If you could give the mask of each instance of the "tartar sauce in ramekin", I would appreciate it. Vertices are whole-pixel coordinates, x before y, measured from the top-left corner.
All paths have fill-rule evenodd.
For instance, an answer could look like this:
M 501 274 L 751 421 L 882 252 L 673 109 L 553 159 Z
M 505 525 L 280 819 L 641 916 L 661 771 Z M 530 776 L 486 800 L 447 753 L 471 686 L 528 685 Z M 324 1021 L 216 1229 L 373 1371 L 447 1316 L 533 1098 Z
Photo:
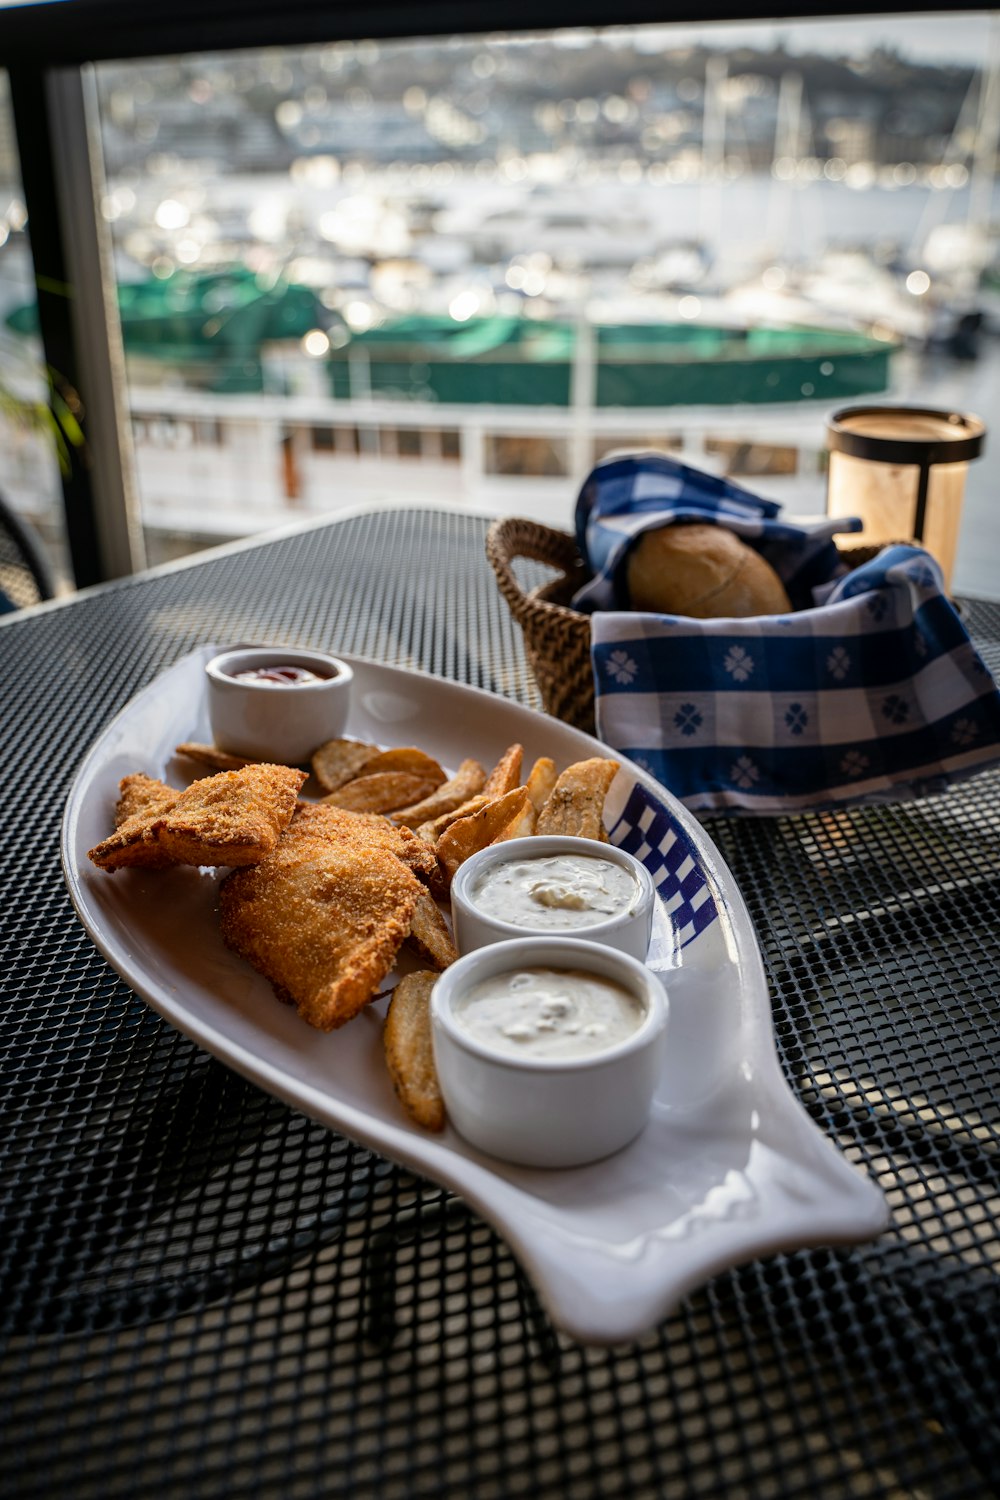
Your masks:
M 468 893 L 476 907 L 496 920 L 541 931 L 579 930 L 634 911 L 641 892 L 633 875 L 619 864 L 591 855 L 559 854 L 518 859 L 495 864 L 483 871 Z
M 638 1029 L 647 1014 L 642 1002 L 621 984 L 581 970 L 529 968 L 492 975 L 473 986 L 454 1004 L 454 1020 L 476 1040 L 501 1052 L 549 1059 L 587 1057 L 622 1042 Z

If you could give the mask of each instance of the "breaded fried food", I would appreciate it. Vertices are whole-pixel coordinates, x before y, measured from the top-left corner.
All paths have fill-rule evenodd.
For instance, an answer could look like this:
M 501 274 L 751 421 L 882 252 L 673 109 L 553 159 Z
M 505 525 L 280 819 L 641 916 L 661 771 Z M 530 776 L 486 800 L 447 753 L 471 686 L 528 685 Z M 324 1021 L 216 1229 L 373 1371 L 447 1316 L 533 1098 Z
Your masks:
M 220 924 L 224 942 L 269 980 L 280 998 L 292 1002 L 309 1025 L 328 1032 L 350 1020 L 373 998 L 408 933 L 423 886 L 395 854 L 379 847 L 336 843 L 301 826 L 289 828 L 272 854 L 258 865 L 232 872 L 220 886 Z
M 121 778 L 114 816 L 116 835 L 119 845 L 115 864 L 111 868 L 125 867 L 153 869 L 166 869 L 178 862 L 153 839 L 143 837 L 152 819 L 166 814 L 176 803 L 180 794 L 178 790 L 142 773 L 134 773 Z
M 120 828 L 131 818 L 145 814 L 153 815 L 164 814 L 175 805 L 180 795 L 178 789 L 169 787 L 165 783 L 141 773 L 133 773 L 122 778 L 119 784 L 119 796 L 115 810 L 115 828 Z
M 110 837 L 89 851 L 90 860 L 110 873 L 127 866 L 162 867 L 166 862 L 204 866 L 239 866 L 257 863 L 273 850 L 291 819 L 305 774 L 290 767 L 262 764 L 203 778 L 176 795 L 172 805 L 153 805 L 126 818 Z M 121 792 L 128 802 L 152 791 L 134 785 Z
M 157 819 L 166 815 L 177 802 L 181 792 L 139 772 L 121 778 L 114 816 L 115 832 L 88 854 L 92 860 L 111 872 L 119 868 L 166 869 L 178 863 L 156 840 L 150 831 Z
M 603 820 L 603 810 L 606 794 L 619 768 L 617 762 L 599 756 L 569 765 L 558 777 L 552 791 L 538 814 L 536 829 L 537 834 L 569 835 L 607 841 Z
M 430 1017 L 430 995 L 438 974 L 422 971 L 405 976 L 393 991 L 383 1031 L 383 1048 L 389 1073 L 400 1102 L 415 1123 L 429 1130 L 442 1131 L 446 1123 L 446 1114 L 434 1063 Z
M 324 802 L 319 804 L 298 803 L 291 826 L 297 831 L 302 830 L 337 843 L 347 843 L 359 848 L 378 847 L 394 854 L 424 883 L 434 885 L 439 876 L 439 864 L 433 847 L 408 829 L 398 828 L 381 815 L 352 812 Z
M 481 790 L 485 783 L 487 773 L 479 762 L 471 758 L 462 761 L 455 775 L 421 801 L 392 813 L 395 822 L 415 829 L 440 817 L 450 815 Z

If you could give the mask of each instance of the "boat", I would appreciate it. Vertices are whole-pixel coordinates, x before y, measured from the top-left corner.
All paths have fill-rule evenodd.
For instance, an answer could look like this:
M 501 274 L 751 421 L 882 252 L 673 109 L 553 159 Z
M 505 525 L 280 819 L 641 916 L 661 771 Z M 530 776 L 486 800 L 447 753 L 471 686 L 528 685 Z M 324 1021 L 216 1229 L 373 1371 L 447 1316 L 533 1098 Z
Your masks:
M 553 524 L 565 524 L 579 482 L 602 455 L 623 448 L 658 447 L 752 485 L 763 481 L 769 494 L 796 510 L 814 508 L 822 481 L 823 419 L 831 405 L 886 390 L 897 342 L 850 330 L 682 320 L 593 323 L 522 315 L 456 319 L 442 314 L 391 318 L 355 332 L 304 288 L 272 281 L 262 284 L 248 272 L 124 285 L 119 290 L 135 457 L 147 539 L 183 537 L 180 547 L 269 528 L 295 516 L 406 496 L 489 513 L 528 512 Z M 8 327 L 31 332 L 27 309 L 7 316 Z
M 515 317 L 475 318 L 461 323 L 447 317 L 407 316 L 355 334 L 328 355 L 332 395 L 339 401 L 362 395 L 449 403 L 567 407 L 578 403 L 585 391 L 593 408 L 665 408 L 684 406 L 780 403 L 814 399 L 835 400 L 884 391 L 889 383 L 889 365 L 897 341 L 850 330 L 803 326 L 757 327 L 684 321 L 599 325 Z

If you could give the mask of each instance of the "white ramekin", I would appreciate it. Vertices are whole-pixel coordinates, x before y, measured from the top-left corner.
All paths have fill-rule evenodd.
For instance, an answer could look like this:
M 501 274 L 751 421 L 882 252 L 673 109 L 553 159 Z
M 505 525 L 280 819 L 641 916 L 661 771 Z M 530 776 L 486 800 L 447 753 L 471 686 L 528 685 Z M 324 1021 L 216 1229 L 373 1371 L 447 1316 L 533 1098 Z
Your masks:
M 215 744 L 228 752 L 282 764 L 305 765 L 319 745 L 343 734 L 348 715 L 353 674 L 349 665 L 327 653 L 278 646 L 234 648 L 218 655 L 206 664 L 209 720 Z M 247 669 L 290 664 L 324 675 L 321 682 L 282 686 L 238 679 L 234 674 Z
M 569 836 L 535 835 L 490 845 L 468 858 L 457 870 L 451 885 L 452 918 L 456 945 L 460 954 L 469 953 L 486 945 L 524 936 L 566 936 L 615 948 L 643 962 L 650 942 L 656 893 L 650 873 L 632 854 L 607 843 Z M 632 910 L 584 927 L 536 929 L 524 924 L 510 924 L 491 915 L 476 904 L 472 893 L 478 880 L 496 865 L 559 854 L 571 854 L 604 859 L 628 871 L 636 883 L 637 896 Z
M 615 949 L 577 939 L 533 937 L 487 945 L 463 957 L 441 974 L 432 990 L 431 1013 L 434 1060 L 450 1123 L 470 1144 L 495 1157 L 534 1167 L 565 1168 L 600 1159 L 626 1146 L 644 1127 L 664 1068 L 668 1001 L 660 980 L 638 960 Z M 621 984 L 641 1001 L 646 1015 L 637 1030 L 621 1042 L 585 1058 L 542 1059 L 501 1052 L 475 1038 L 455 1019 L 454 1006 L 473 985 L 494 975 L 531 967 L 585 971 Z

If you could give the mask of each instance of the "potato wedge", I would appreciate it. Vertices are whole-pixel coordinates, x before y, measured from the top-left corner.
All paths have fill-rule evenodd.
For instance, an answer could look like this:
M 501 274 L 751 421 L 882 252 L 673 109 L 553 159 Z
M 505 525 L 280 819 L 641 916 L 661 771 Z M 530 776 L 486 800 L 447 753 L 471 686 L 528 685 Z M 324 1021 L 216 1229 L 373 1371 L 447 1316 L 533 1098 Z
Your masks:
M 494 841 L 497 843 L 513 839 L 532 836 L 536 832 L 537 812 L 528 795 L 522 810 L 503 828 Z
M 321 800 L 327 803 L 355 812 L 387 813 L 428 794 L 434 785 L 421 777 L 404 772 L 388 771 L 360 777 L 348 782 Z
M 558 777 L 552 792 L 539 813 L 536 826 L 536 833 L 575 836 L 607 841 L 602 814 L 607 791 L 618 770 L 617 761 L 596 757 L 570 765 Z
M 416 1124 L 433 1131 L 444 1130 L 446 1115 L 434 1064 L 430 1017 L 430 996 L 438 973 L 419 971 L 405 976 L 393 991 L 383 1031 L 383 1049 L 388 1070 L 398 1098 L 406 1111 Z
M 389 772 L 401 772 L 416 776 L 430 783 L 436 788 L 446 781 L 446 773 L 435 759 L 416 747 L 399 747 L 378 752 L 363 766 L 364 776 Z
M 555 762 L 548 757 L 541 757 L 535 761 L 525 783 L 532 803 L 537 813 L 541 810 L 554 788 L 557 777 Z
M 439 817 L 453 812 L 481 790 L 486 780 L 486 771 L 480 763 L 473 759 L 465 759 L 461 763 L 455 775 L 441 785 L 422 801 L 396 811 L 393 815 L 394 822 L 415 829 Z
M 215 770 L 238 770 L 250 764 L 259 763 L 255 758 L 235 755 L 220 749 L 214 745 L 192 742 L 185 742 L 175 747 L 175 754 L 208 766 Z
M 319 784 L 326 793 L 334 792 L 343 785 L 359 776 L 365 764 L 380 752 L 377 746 L 347 738 L 336 738 L 322 744 L 315 750 L 311 759 L 311 769 Z
M 429 892 L 425 890 L 418 899 L 407 941 L 421 959 L 434 965 L 435 969 L 442 970 L 458 960 L 458 953 L 443 915 Z
M 416 830 L 419 836 L 433 844 L 449 826 L 460 819 L 477 812 L 486 806 L 493 800 L 484 793 L 479 793 L 449 812 L 441 815 L 430 822 L 419 825 Z
M 529 798 L 525 787 L 517 787 L 501 797 L 489 802 L 478 811 L 460 819 L 450 825 L 440 837 L 435 847 L 440 861 L 449 877 L 453 876 L 458 867 L 473 853 L 493 842 L 505 827 L 522 812 Z
M 521 769 L 523 758 L 523 747 L 519 744 L 512 744 L 507 749 L 490 773 L 482 789 L 484 794 L 494 798 L 502 796 L 521 785 Z

